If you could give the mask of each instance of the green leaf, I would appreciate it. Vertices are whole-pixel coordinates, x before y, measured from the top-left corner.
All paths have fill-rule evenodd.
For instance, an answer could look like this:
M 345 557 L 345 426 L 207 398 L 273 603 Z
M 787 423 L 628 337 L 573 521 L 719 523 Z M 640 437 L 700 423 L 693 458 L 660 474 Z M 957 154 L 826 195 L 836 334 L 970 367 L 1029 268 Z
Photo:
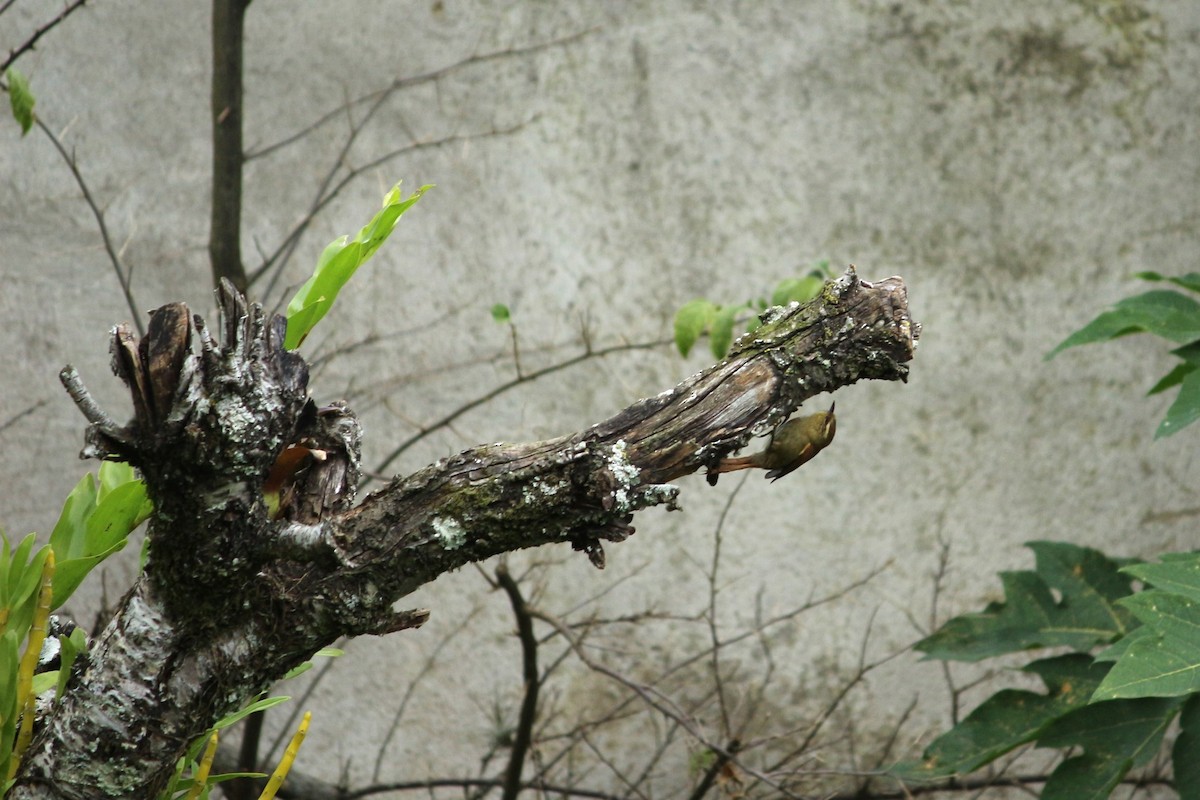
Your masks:
M 60 665 L 55 697 L 56 702 L 61 701 L 75 661 L 79 654 L 86 652 L 87 646 L 87 638 L 82 628 L 76 627 L 69 636 L 60 635 Z
M 50 543 L 59 562 L 75 557 L 86 552 L 87 520 L 96 507 L 97 492 L 93 475 L 87 472 L 75 486 L 66 499 L 58 521 L 50 536 Z
M 1123 602 L 1153 633 L 1144 633 L 1135 639 L 1116 662 L 1095 695 L 1095 700 L 1149 697 L 1170 697 L 1200 692 L 1200 602 L 1175 594 L 1151 590 L 1126 598 Z
M 68 551 L 62 555 L 56 566 L 53 587 L 52 608 L 58 608 L 70 597 L 91 570 L 102 561 L 125 546 L 130 532 L 145 519 L 149 505 L 145 486 L 141 481 L 133 480 L 114 486 L 85 518 L 83 537 L 73 533 Z M 59 549 L 55 548 L 56 558 L 60 558 Z
M 806 303 L 816 297 L 821 291 L 826 280 L 818 274 L 811 274 L 805 277 L 785 279 L 778 284 L 772 294 L 771 305 L 786 305 L 792 302 Z
M 37 593 L 41 583 L 43 566 L 49 553 L 49 546 L 43 546 L 30 556 L 36 537 L 30 532 L 9 557 L 7 589 L 3 604 L 9 608 L 9 615 L 3 630 L 17 633 L 18 641 L 23 641 L 31 625 L 37 599 Z
M 1172 750 L 1172 758 L 1175 788 L 1179 792 L 1180 800 L 1200 800 L 1200 695 L 1192 695 L 1186 702 L 1180 715 L 1180 731 Z
M 311 659 L 295 667 L 290 670 L 283 676 L 283 680 L 288 680 L 306 672 L 314 666 L 313 660 Z M 319 657 L 336 658 L 344 655 L 344 651 L 340 649 L 331 647 L 327 647 L 319 650 L 313 656 L 314 659 Z
M 22 136 L 28 133 L 33 124 L 34 116 L 33 111 L 36 101 L 30 89 L 28 81 L 22 73 L 13 67 L 9 67 L 5 74 L 8 81 L 10 102 L 13 115 L 22 130 Z
M 1200 552 L 1186 552 L 1182 553 L 1163 553 L 1159 562 L 1133 564 L 1125 567 L 1120 571 L 1160 590 L 1184 596 L 1200 602 Z
M 687 303 L 677 311 L 674 320 L 674 337 L 676 345 L 681 355 L 686 357 L 698 338 L 711 323 L 717 312 L 717 306 L 708 300 L 696 299 Z
M 1200 372 L 1192 372 L 1182 378 L 1179 392 L 1164 418 L 1156 431 L 1154 438 L 1159 439 L 1176 433 L 1200 418 Z
M 983 612 L 955 617 L 933 634 L 914 645 L 931 658 L 972 661 L 1036 647 L 1067 646 L 1080 651 L 1113 641 L 1130 630 L 1130 613 L 1115 603 L 1131 593 L 1130 580 L 1118 571 L 1118 565 L 1098 551 L 1065 543 L 1040 541 L 1026 543 L 1036 553 L 1037 571 L 1000 572 L 1006 599 L 1004 603 L 990 603 Z M 1057 590 L 1061 599 L 1056 599 L 1052 590 Z
M 737 306 L 727 306 L 719 308 L 712 320 L 710 328 L 710 349 L 714 356 L 719 359 L 725 357 L 729 350 L 733 340 L 733 328 L 738 314 L 745 310 L 746 306 L 739 305 Z
M 1151 271 L 1146 271 L 1135 273 L 1135 277 L 1150 281 L 1167 281 L 1186 289 L 1196 292 L 1200 292 L 1200 273 L 1189 273 L 1179 276 L 1165 276 L 1157 272 Z
M 1200 340 L 1200 303 L 1178 292 L 1167 290 L 1155 290 L 1121 300 L 1109 311 L 1104 312 L 1083 328 L 1070 335 L 1046 356 L 1047 361 L 1066 348 L 1092 343 L 1106 341 L 1131 333 L 1150 332 L 1181 344 Z
M 212 729 L 221 730 L 235 724 L 251 714 L 265 710 L 290 700 L 290 696 L 274 696 L 254 701 L 242 709 L 226 716 L 216 722 Z
M 494 321 L 501 324 L 506 324 L 510 321 L 511 317 L 510 311 L 507 305 L 500 303 L 496 303 L 491 308 L 491 314 Z
M 16 731 L 17 712 L 16 681 L 19 663 L 19 644 L 20 638 L 15 631 L 10 629 L 0 636 L 0 775 L 7 775 L 7 766 Z
M 139 480 L 133 467 L 124 462 L 105 461 L 100 464 L 98 472 L 99 487 L 97 497 L 97 502 L 102 501 L 107 494 L 119 486 Z
M 1195 365 L 1188 363 L 1182 363 L 1177 365 L 1165 376 L 1156 383 L 1147 393 L 1148 396 L 1155 395 L 1180 384 L 1186 376 L 1197 369 Z
M 40 695 L 50 690 L 58 684 L 59 670 L 50 670 L 44 672 L 36 673 L 33 677 L 32 686 L 32 690 L 35 696 Z
M 1182 705 L 1179 699 L 1136 699 L 1092 703 L 1071 712 L 1055 722 L 1038 738 L 1037 746 L 1057 748 L 1082 747 L 1086 753 L 1067 760 L 1056 769 L 1044 788 L 1041 796 L 1043 800 L 1078 800 L 1082 798 L 1105 798 L 1131 767 L 1145 764 L 1158 751 L 1164 733 Z
M 285 348 L 296 349 L 330 309 L 338 294 L 359 267 L 370 259 L 392 232 L 401 217 L 432 185 L 424 185 L 407 198 L 402 197 L 398 183 L 385 196 L 382 208 L 352 240 L 347 236 L 340 237 L 325 248 L 311 277 L 300 287 L 287 306 L 288 331 L 285 340 Z
M 888 771 L 906 781 L 929 781 L 974 771 L 1019 746 L 1035 740 L 1046 729 L 1065 714 L 1084 705 L 1104 674 L 1105 668 L 1096 665 L 1084 654 L 1070 654 L 1032 662 L 1023 669 L 1040 676 L 1048 691 L 1044 693 L 1010 689 L 1001 690 L 986 700 L 957 725 L 930 744 L 920 762 L 905 762 Z

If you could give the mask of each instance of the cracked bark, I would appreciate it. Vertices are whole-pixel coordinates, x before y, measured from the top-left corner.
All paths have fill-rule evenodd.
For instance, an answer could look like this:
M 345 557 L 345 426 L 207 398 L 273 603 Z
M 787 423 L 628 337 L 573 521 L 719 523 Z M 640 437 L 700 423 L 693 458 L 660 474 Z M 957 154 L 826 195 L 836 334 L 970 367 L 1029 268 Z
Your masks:
M 382 634 L 422 624 L 428 611 L 394 612 L 393 603 L 440 574 L 498 553 L 566 541 L 603 566 L 603 542 L 619 542 L 631 534 L 634 512 L 659 503 L 673 508 L 680 490 L 668 482 L 709 466 L 787 417 L 808 397 L 865 379 L 905 380 L 919 329 L 908 317 L 906 290 L 899 277 L 872 284 L 859 280 L 852 268 L 809 304 L 770 310 L 761 328 L 737 341 L 727 358 L 655 397 L 644 399 L 584 431 L 546 441 L 477 446 L 392 482 L 356 506 L 360 430 L 351 410 L 338 403 L 319 409 L 309 396 L 304 359 L 282 349 L 284 327 L 224 282 L 218 294 L 223 322 L 220 340 L 181 303 L 153 311 L 146 336 L 138 342 L 125 325 L 113 330 L 113 369 L 131 389 L 135 417 L 121 427 L 93 402 L 73 369 L 64 369 L 63 382 L 89 421 L 84 456 L 127 460 L 139 469 L 157 509 L 147 528 L 151 554 L 145 570 L 122 601 L 111 622 L 77 664 L 62 702 L 42 717 L 11 794 L 13 798 L 155 797 L 184 749 L 217 719 L 239 707 L 319 649 L 343 635 Z M 280 517 L 270 519 L 261 489 L 278 457 L 289 447 L 317 451 L 284 481 Z

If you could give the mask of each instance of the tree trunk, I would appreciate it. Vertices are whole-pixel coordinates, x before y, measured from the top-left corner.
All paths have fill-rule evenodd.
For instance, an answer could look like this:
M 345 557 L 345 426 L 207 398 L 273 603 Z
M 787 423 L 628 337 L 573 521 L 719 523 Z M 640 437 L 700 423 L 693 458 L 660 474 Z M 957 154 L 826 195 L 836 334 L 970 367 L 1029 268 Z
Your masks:
M 147 337 L 138 342 L 123 325 L 113 331 L 113 367 L 132 392 L 135 416 L 121 427 L 98 408 L 69 369 L 63 374 L 89 424 L 85 455 L 127 460 L 140 470 L 156 508 L 148 530 L 150 560 L 109 624 L 77 663 L 62 702 L 45 713 L 19 772 L 12 798 L 155 797 L 189 743 L 284 674 L 342 635 L 382 634 L 422 624 L 427 611 L 392 612 L 392 603 L 443 573 L 499 553 L 565 541 L 603 566 L 603 542 L 619 542 L 632 533 L 632 514 L 656 503 L 674 507 L 680 489 L 668 482 L 713 465 L 759 432 L 782 421 L 808 397 L 865 379 L 905 380 L 919 329 L 909 318 L 902 279 L 865 283 L 851 269 L 808 304 L 770 310 L 758 330 L 739 339 L 726 359 L 658 396 L 642 400 L 584 431 L 543 442 L 481 445 L 392 482 L 352 507 L 358 479 L 359 427 L 351 411 L 338 403 L 319 409 L 308 396 L 307 367 L 298 355 L 283 350 L 284 321 L 267 317 L 225 282 L 218 293 L 224 323 L 221 342 L 180 303 L 152 313 Z M 269 516 L 262 492 L 269 475 L 282 500 L 277 518 Z M 274 470 L 294 458 L 300 469 Z

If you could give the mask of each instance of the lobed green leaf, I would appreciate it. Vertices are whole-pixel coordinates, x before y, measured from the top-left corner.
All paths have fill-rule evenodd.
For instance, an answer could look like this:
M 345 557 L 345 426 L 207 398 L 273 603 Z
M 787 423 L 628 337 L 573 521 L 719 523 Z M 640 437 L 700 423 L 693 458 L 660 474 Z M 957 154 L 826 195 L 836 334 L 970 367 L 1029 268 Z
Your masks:
M 1182 705 L 1182 700 L 1147 698 L 1091 703 L 1073 711 L 1051 724 L 1037 739 L 1038 747 L 1066 748 L 1083 747 L 1085 754 L 1063 761 L 1051 776 L 1042 793 L 1043 800 L 1077 800 L 1081 798 L 1106 798 L 1130 768 L 1147 763 L 1158 750 L 1165 732 Z
M 1037 647 L 1066 646 L 1082 652 L 1114 640 L 1129 631 L 1131 619 L 1129 612 L 1117 605 L 1116 600 L 1131 594 L 1130 579 L 1119 572 L 1119 565 L 1096 550 L 1065 543 L 1039 541 L 1026 543 L 1036 554 L 1037 571 L 1001 572 L 1000 577 L 1005 593 L 1005 602 L 989 604 L 982 612 L 953 618 L 933 634 L 914 645 L 931 658 L 972 661 Z M 1054 597 L 1054 589 L 1060 593 L 1059 600 Z
M 1185 703 L 1180 715 L 1180 732 L 1172 749 L 1172 758 L 1174 783 L 1181 800 L 1200 800 L 1200 695 L 1192 695 Z
M 1032 662 L 1023 669 L 1039 675 L 1048 690 L 1044 693 L 1010 689 L 1001 690 L 986 700 L 956 726 L 940 736 L 925 750 L 921 761 L 902 763 L 888 771 L 906 781 L 927 781 L 969 773 L 1022 745 L 1033 741 L 1054 722 L 1073 710 L 1084 706 L 1103 676 L 1105 669 L 1094 664 L 1090 658 L 1081 654 L 1070 654 Z

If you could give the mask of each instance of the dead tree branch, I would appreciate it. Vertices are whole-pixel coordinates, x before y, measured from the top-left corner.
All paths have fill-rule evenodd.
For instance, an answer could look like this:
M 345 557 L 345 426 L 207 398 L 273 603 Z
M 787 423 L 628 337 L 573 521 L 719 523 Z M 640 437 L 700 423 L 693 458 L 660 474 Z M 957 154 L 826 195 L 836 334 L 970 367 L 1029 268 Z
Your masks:
M 221 285 L 221 338 L 180 302 L 156 309 L 141 340 L 122 324 L 112 335 L 113 369 L 130 388 L 135 416 L 125 427 L 112 423 L 70 368 L 72 395 L 90 420 L 84 455 L 127 461 L 140 470 L 156 509 L 147 531 L 149 556 L 146 567 L 69 681 L 65 696 L 44 714 L 10 796 L 14 798 L 153 797 L 163 785 L 179 755 L 218 718 L 238 708 L 286 672 L 341 636 L 388 633 L 424 623 L 428 611 L 394 612 L 392 604 L 443 573 L 503 552 L 566 541 L 603 566 L 602 541 L 619 542 L 633 533 L 633 513 L 653 505 L 673 506 L 681 489 L 668 482 L 707 467 L 792 413 L 805 398 L 865 379 L 904 380 L 919 328 L 909 319 L 904 283 L 897 277 L 874 284 L 860 281 L 852 268 L 807 305 L 773 309 L 754 333 L 740 338 L 726 359 L 658 396 L 640 401 L 584 431 L 537 443 L 481 445 L 389 483 L 354 507 L 359 477 L 360 427 L 343 403 L 319 407 L 309 398 L 307 364 L 283 346 L 285 322 L 248 303 L 227 281 Z M 269 516 L 262 488 L 284 450 L 294 465 L 279 485 L 278 513 Z M 292 461 L 299 447 L 322 457 Z

